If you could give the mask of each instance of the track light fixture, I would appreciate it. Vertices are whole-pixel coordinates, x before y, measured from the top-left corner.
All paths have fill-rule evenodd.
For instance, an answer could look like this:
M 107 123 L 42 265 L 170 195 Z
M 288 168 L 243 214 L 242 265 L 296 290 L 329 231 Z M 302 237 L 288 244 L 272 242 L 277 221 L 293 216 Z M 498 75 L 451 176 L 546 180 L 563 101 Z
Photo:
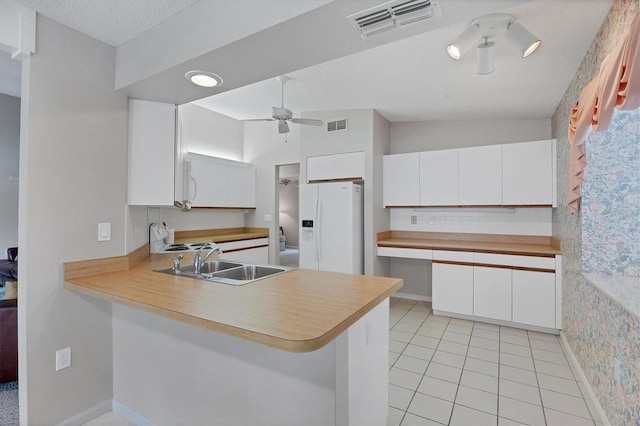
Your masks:
M 494 55 L 493 48 L 495 44 L 494 39 L 503 35 L 508 43 L 523 58 L 529 57 L 540 45 L 541 41 L 520 24 L 515 22 L 515 18 L 511 14 L 501 13 L 495 13 L 476 18 L 470 22 L 465 31 L 458 36 L 455 41 L 447 46 L 447 51 L 450 57 L 457 60 L 473 47 L 477 47 L 477 73 L 481 75 L 489 74 L 494 71 Z

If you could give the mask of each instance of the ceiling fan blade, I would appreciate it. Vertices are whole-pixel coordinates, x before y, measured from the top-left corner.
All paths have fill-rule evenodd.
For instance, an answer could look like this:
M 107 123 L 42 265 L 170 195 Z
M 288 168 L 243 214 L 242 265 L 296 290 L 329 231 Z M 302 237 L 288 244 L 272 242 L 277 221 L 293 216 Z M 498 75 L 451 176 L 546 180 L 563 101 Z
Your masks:
M 266 118 L 264 119 L 244 119 L 240 121 L 275 121 L 275 119 L 271 118 Z
M 324 125 L 322 120 L 312 119 L 296 118 L 291 119 L 292 123 L 308 125 L 320 126 Z
M 284 120 L 278 120 L 278 130 L 280 134 L 288 133 L 289 131 L 289 127 L 286 121 Z

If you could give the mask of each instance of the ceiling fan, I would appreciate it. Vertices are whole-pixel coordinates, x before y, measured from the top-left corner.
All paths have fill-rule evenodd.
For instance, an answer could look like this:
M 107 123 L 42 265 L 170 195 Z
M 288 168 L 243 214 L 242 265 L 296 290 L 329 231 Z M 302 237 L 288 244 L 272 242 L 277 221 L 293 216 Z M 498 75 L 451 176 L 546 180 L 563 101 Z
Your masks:
M 278 130 L 281 135 L 289 132 L 289 127 L 287 123 L 289 121 L 297 124 L 319 126 L 323 125 L 323 121 L 315 119 L 294 118 L 291 110 L 284 107 L 284 84 L 290 79 L 285 76 L 280 76 L 276 78 L 281 84 L 281 107 L 272 107 L 272 118 L 258 119 L 247 119 L 242 121 L 278 121 Z

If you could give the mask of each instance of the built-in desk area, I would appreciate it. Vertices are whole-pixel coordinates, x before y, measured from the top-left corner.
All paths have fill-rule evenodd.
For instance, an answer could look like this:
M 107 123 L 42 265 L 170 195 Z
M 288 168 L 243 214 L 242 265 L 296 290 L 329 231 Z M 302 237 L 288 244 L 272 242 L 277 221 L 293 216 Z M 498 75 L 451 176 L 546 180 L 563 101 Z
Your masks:
M 432 262 L 432 302 L 434 313 L 559 334 L 562 317 L 561 313 L 562 301 L 560 241 L 552 237 L 536 236 L 450 233 L 398 231 L 385 231 L 377 235 L 377 256 L 418 259 Z

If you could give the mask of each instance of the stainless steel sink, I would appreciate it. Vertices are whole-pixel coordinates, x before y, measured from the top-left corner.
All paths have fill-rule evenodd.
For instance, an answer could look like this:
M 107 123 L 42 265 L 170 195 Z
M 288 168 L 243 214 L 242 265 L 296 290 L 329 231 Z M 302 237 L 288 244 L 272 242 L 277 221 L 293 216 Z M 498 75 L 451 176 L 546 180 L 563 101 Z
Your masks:
M 261 279 L 291 271 L 296 268 L 267 265 L 258 265 L 220 261 L 215 261 L 205 262 L 202 266 L 200 274 L 195 274 L 193 265 L 183 265 L 179 274 L 172 268 L 155 270 L 155 272 L 188 277 L 203 280 L 232 285 L 244 285 Z
M 208 274 L 225 270 L 242 266 L 242 264 L 238 263 L 222 261 L 215 260 L 203 263 L 201 267 L 201 274 Z M 194 264 L 190 264 L 188 265 L 183 265 L 181 268 L 182 272 L 189 274 L 189 273 L 193 274 L 194 270 Z

